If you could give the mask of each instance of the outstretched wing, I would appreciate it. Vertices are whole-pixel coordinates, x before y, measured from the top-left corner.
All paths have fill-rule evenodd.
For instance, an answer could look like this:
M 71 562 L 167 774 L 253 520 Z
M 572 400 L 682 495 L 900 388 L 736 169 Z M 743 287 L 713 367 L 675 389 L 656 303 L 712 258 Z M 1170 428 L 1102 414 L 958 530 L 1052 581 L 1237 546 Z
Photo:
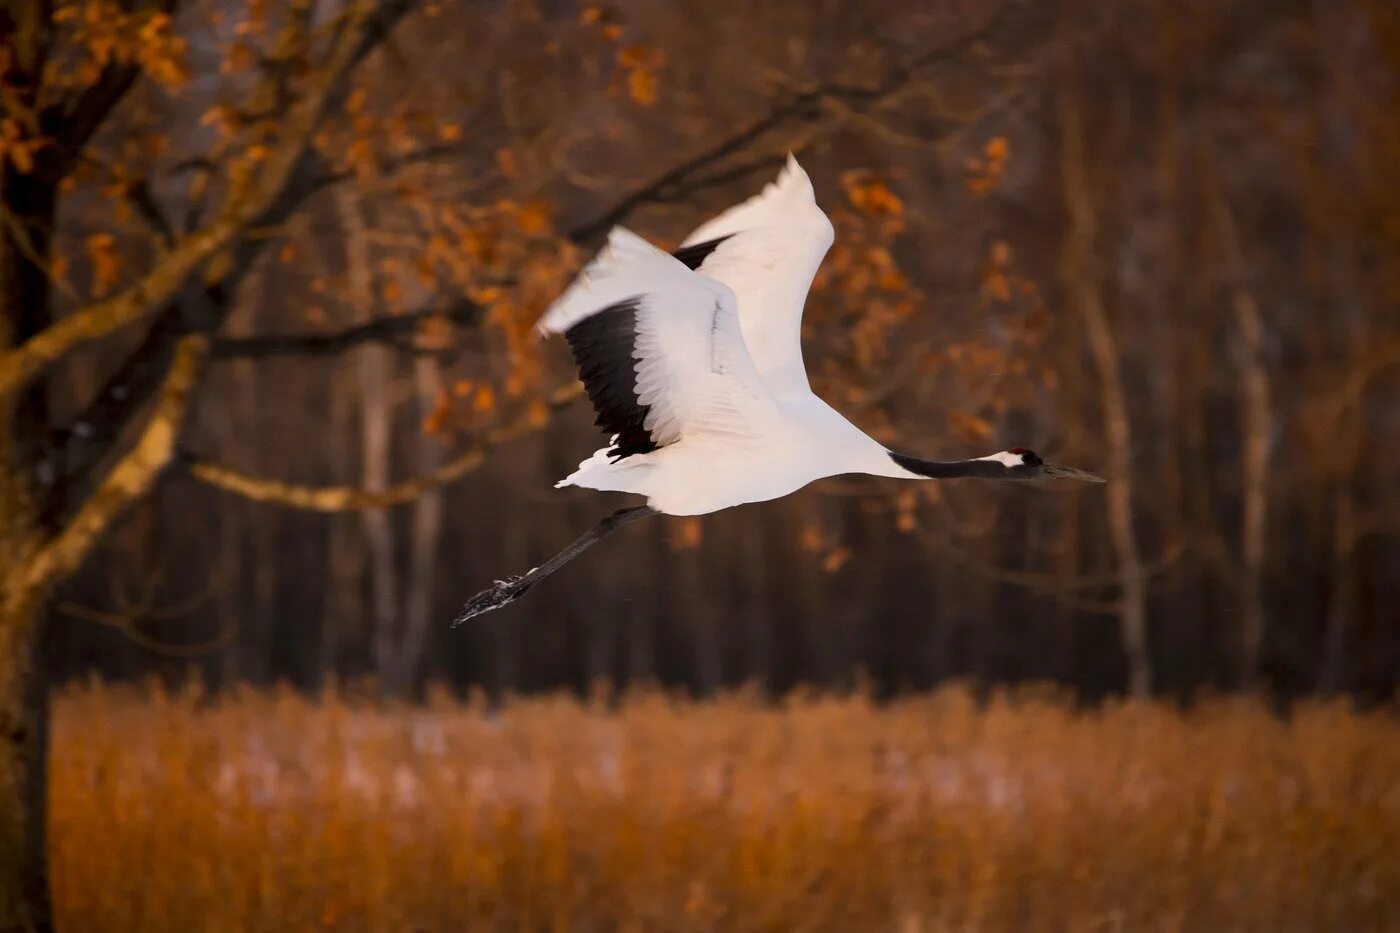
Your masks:
M 770 391 L 779 396 L 810 391 L 801 352 L 800 334 L 803 309 L 813 276 L 835 237 L 831 223 L 816 203 L 811 181 L 792 155 L 778 177 L 758 195 L 726 211 L 694 231 L 676 252 L 676 257 L 705 276 L 729 286 L 737 296 L 739 319 L 750 355 Z
M 569 343 L 601 428 L 613 437 L 608 455 L 615 460 L 659 449 L 683 438 L 702 437 L 721 442 L 744 443 L 762 435 L 777 409 L 745 347 L 733 293 L 728 286 L 689 270 L 684 263 L 620 226 L 610 233 L 606 247 L 544 315 L 536 327 L 544 334 L 563 334 Z

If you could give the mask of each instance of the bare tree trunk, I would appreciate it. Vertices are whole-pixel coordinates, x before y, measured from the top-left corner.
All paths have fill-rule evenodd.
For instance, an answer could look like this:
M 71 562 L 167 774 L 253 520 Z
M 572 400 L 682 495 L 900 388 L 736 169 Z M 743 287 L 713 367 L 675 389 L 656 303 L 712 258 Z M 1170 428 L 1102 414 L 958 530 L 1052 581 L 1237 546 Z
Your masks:
M 1151 695 L 1152 679 L 1147 629 L 1145 579 L 1135 528 L 1132 459 L 1132 438 L 1119 362 L 1117 344 L 1099 291 L 1096 260 L 1097 218 L 1086 165 L 1085 136 L 1079 86 L 1071 74 L 1061 79 L 1058 98 L 1061 133 L 1061 158 L 1062 180 L 1070 228 L 1064 244 L 1062 271 L 1065 287 L 1083 324 L 1100 380 L 1100 397 L 1108 450 L 1107 495 L 1109 532 L 1116 558 L 1120 592 L 1119 623 L 1129 670 L 1129 691 L 1134 697 L 1145 698 Z
M 52 930 L 52 915 L 46 853 L 46 818 L 49 711 L 41 649 L 42 602 L 38 593 L 25 590 L 23 566 L 43 535 L 31 480 L 33 451 L 25 451 L 28 440 L 43 436 L 47 418 L 44 389 L 38 384 L 23 392 L 0 392 L 0 929 Z M 32 257 L 48 255 L 56 203 L 54 181 L 40 170 L 23 176 L 0 160 L 0 207 L 8 224 L 0 229 L 0 353 L 18 345 L 51 324 L 52 309 L 48 276 Z M 0 66 L 0 83 L 10 79 L 9 67 L 17 67 L 15 89 L 28 84 L 21 68 L 35 68 L 45 41 L 42 6 L 24 3 L 0 13 L 0 31 L 8 54 Z
M 1262 357 L 1263 327 L 1252 291 L 1240 285 L 1234 295 L 1236 323 L 1240 338 L 1242 396 L 1241 400 L 1242 462 L 1242 546 L 1240 683 L 1247 687 L 1257 686 L 1264 632 L 1263 577 L 1266 555 L 1270 439 L 1273 420 L 1268 377 Z
M 745 677 L 766 694 L 771 690 L 774 681 L 772 637 L 774 608 L 771 596 L 770 553 L 767 546 L 768 523 L 755 523 L 754 527 L 739 537 L 738 550 L 742 566 L 739 575 L 742 598 L 743 615 L 733 621 L 741 625 L 745 649 Z
M 236 582 L 226 598 L 218 601 L 217 611 L 220 618 L 220 631 L 243 630 L 247 604 L 241 583 L 251 570 L 246 551 L 250 525 L 256 520 L 253 503 L 230 498 L 216 504 L 220 514 L 220 560 L 227 569 L 228 579 Z M 246 459 L 240 453 L 248 438 L 258 436 L 247 409 L 253 399 L 251 362 L 244 360 L 232 363 L 230 376 L 235 387 L 233 395 L 235 402 L 226 407 L 226 417 L 220 420 L 215 432 L 217 448 L 226 459 L 235 462 Z M 232 640 L 219 656 L 218 677 L 221 685 L 230 686 L 238 681 L 240 666 L 240 637 Z
M 252 585 L 245 618 L 241 677 L 268 684 L 276 675 L 274 653 L 274 634 L 279 608 L 279 585 L 282 580 L 283 554 L 279 539 L 285 516 L 275 510 L 253 507 L 246 511 L 251 527 L 248 541 L 251 557 Z M 243 416 L 254 438 L 266 429 L 266 419 L 277 417 L 277 412 L 269 411 L 267 386 L 247 368 L 242 392 L 239 397 L 244 407 Z M 250 316 L 250 331 L 258 328 L 260 311 L 276 300 L 270 277 L 264 273 L 248 285 L 251 293 L 260 297 Z M 264 444 L 254 444 L 250 460 L 258 473 L 278 472 L 277 451 Z
M 395 667 L 396 625 L 399 604 L 398 583 L 391 515 L 387 510 L 369 510 L 364 517 L 370 552 L 372 618 L 374 627 L 373 646 L 376 669 L 386 689 L 390 689 Z M 379 346 L 368 346 L 360 350 L 360 385 L 362 400 L 362 463 L 364 486 L 371 491 L 381 491 L 389 485 L 393 408 L 389 394 L 392 360 L 387 349 Z M 346 234 L 347 268 L 349 282 L 358 306 L 357 317 L 369 317 L 373 291 L 373 280 L 364 212 L 351 193 L 341 193 L 338 204 Z
M 1366 41 L 1355 29 L 1355 12 L 1344 5 L 1313 0 L 1316 56 L 1326 78 L 1316 99 L 1319 131 L 1316 151 L 1334 197 L 1330 209 L 1345 213 L 1360 199 L 1362 190 L 1355 182 L 1357 170 L 1355 139 L 1358 129 L 1357 99 L 1370 92 L 1356 67 L 1358 43 Z M 1358 575 L 1353 558 L 1358 536 L 1357 505 L 1351 477 L 1358 465 L 1356 439 L 1363 436 L 1363 420 L 1353 402 L 1339 409 L 1331 436 L 1336 437 L 1333 468 L 1336 472 L 1331 538 L 1330 591 L 1327 610 L 1324 657 L 1318 683 L 1319 691 L 1328 695 L 1345 689 L 1350 674 L 1348 656 L 1355 620 Z M 1319 227 L 1314 233 L 1323 251 L 1328 297 L 1323 318 L 1339 337 L 1348 359 L 1359 359 L 1366 330 L 1366 300 L 1360 278 L 1359 246 L 1352 228 Z
M 1335 497 L 1332 535 L 1331 586 L 1327 608 L 1324 656 L 1316 689 L 1322 695 L 1334 695 L 1346 689 L 1349 671 L 1347 663 L 1352 631 L 1357 577 L 1354 556 L 1357 523 L 1355 505 L 1348 478 L 1342 477 L 1339 481 Z
M 100 484 L 63 527 L 50 531 L 38 528 L 24 473 L 17 467 L 14 397 L 0 395 L 0 929 L 51 929 L 45 842 L 45 816 L 48 708 L 40 661 L 42 606 L 54 586 L 73 572 L 117 516 L 147 492 L 173 455 L 176 437 L 209 352 L 207 337 L 182 337 L 165 383 L 145 427 L 129 451 L 107 473 Z M 9 339 L 8 320 L 0 313 L 0 343 Z
M 342 514 L 329 517 L 326 576 L 328 590 L 324 603 L 319 666 L 323 679 L 335 678 L 340 672 L 340 655 L 342 640 L 362 629 L 365 556 L 358 515 Z M 327 456 L 338 477 L 352 475 L 356 461 L 352 451 L 351 436 L 355 405 L 354 396 L 357 374 L 349 366 L 338 363 L 331 379 L 330 426 L 327 442 Z
M 1262 582 L 1265 563 L 1269 473 L 1269 450 L 1273 421 L 1269 381 L 1263 353 L 1264 331 L 1257 301 L 1249 286 L 1247 268 L 1233 212 L 1214 175 L 1210 195 L 1220 234 L 1231 285 L 1231 297 L 1239 351 L 1241 456 L 1241 556 L 1239 585 L 1240 621 L 1238 681 L 1243 688 L 1257 687 L 1265 625 Z
M 342 645 L 364 631 L 364 578 L 366 555 L 360 514 L 338 514 L 328 518 L 325 578 L 327 591 L 324 600 L 318 663 L 319 675 L 324 685 L 340 675 Z M 329 377 L 329 435 L 326 441 L 326 458 L 333 477 L 354 477 L 359 465 L 352 436 L 359 405 L 359 360 L 339 358 L 333 363 Z M 316 275 L 329 279 L 338 257 L 331 256 L 331 247 L 317 246 L 310 249 L 308 257 Z
M 676 565 L 677 589 L 686 604 L 676 616 L 689 630 L 694 668 L 694 682 L 697 695 L 704 697 L 712 696 L 720 687 L 723 679 L 722 662 L 715 617 L 718 601 L 707 597 L 705 583 L 705 566 L 706 550 L 702 547 L 671 556 Z
M 370 510 L 365 513 L 365 525 L 368 539 L 370 559 L 371 605 L 374 630 L 373 643 L 376 668 L 382 678 L 389 678 L 393 666 L 396 638 L 395 625 L 399 598 L 391 514 L 386 510 Z M 392 424 L 392 410 L 387 396 L 389 380 L 387 352 L 381 347 L 369 347 L 361 351 L 360 385 L 362 400 L 362 460 L 365 488 L 379 492 L 388 486 Z
M 443 527 L 443 495 L 440 488 L 434 488 L 420 497 L 413 507 L 404 624 L 390 686 L 395 694 L 404 694 L 411 688 L 418 674 L 431 627 L 436 564 Z M 420 411 L 424 416 L 431 410 L 440 391 L 442 382 L 437 362 L 421 358 L 415 363 L 414 372 Z M 429 474 L 439 465 L 442 456 L 441 443 L 435 438 L 422 433 L 418 440 L 418 474 Z
M 48 734 L 48 703 L 39 665 L 41 609 L 35 603 L 0 589 L 0 708 L 0 800 L 6 801 L 0 808 L 0 929 L 46 930 L 52 928 L 47 869 L 46 821 Z

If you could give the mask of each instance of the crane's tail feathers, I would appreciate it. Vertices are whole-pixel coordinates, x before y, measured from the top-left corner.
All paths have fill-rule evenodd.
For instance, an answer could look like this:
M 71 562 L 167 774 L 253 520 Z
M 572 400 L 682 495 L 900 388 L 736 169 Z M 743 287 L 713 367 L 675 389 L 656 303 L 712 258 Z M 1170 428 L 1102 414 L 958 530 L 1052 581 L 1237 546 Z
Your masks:
M 683 263 L 624 227 L 617 226 L 610 231 L 607 243 L 595 259 L 583 269 L 573 283 L 547 310 L 535 326 L 541 335 L 564 333 L 580 321 L 607 307 L 660 291 L 678 275 L 688 276 L 692 274 Z
M 608 446 L 599 449 L 580 463 L 575 471 L 555 484 L 555 488 L 575 486 L 603 491 L 631 492 L 643 495 L 649 494 L 645 481 L 651 474 L 653 465 L 646 455 L 616 459 L 615 435 Z

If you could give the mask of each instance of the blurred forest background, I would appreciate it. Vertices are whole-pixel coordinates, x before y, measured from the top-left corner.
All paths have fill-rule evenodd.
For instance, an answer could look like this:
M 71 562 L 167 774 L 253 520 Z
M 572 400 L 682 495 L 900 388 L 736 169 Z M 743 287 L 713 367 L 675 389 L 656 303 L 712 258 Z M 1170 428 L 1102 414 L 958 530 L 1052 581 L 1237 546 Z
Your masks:
M 0 869 L 28 832 L 23 878 L 41 877 L 45 689 L 89 675 L 315 688 L 363 678 L 387 696 L 415 698 L 434 680 L 488 695 L 646 683 L 707 695 L 740 683 L 774 695 L 802 683 L 890 696 L 963 678 L 983 688 L 1055 680 L 1080 700 L 1260 689 L 1274 696 L 1393 697 L 1400 671 L 1400 483 L 1400 9 L 1387 0 L 1184 0 L 695 4 L 543 0 L 16 0 L 0 8 L 0 772 L 8 805 L 26 788 L 27 821 L 0 808 Z M 458 631 L 447 626 L 462 601 L 494 578 L 532 566 L 623 502 L 551 485 L 600 443 L 563 346 L 535 341 L 530 326 L 616 222 L 666 245 L 771 179 L 790 150 L 802 160 L 838 233 L 806 312 L 803 342 L 814 389 L 877 438 L 925 456 L 968 457 L 1019 445 L 1108 476 L 1107 488 L 829 479 L 781 501 L 628 529 L 520 604 Z M 169 708 L 158 694 L 104 711 L 102 740 L 118 759 L 93 764 L 72 737 L 56 747 L 58 827 L 82 812 L 129 813 L 111 767 L 190 776 L 203 705 L 190 700 L 157 759 L 121 758 Z M 1395 723 L 1383 716 L 1336 729 L 1353 743 L 1319 772 L 1307 728 L 1278 737 L 1280 755 L 1328 787 L 1355 771 L 1377 780 L 1364 819 L 1395 812 L 1382 748 Z M 1319 883 L 1315 919 L 1385 902 L 1395 876 L 1357 873 L 1358 899 Z M 76 829 L 60 840 L 68 896 L 103 887 L 74 867 L 91 848 Z M 101 691 L 71 695 L 59 712 L 59 737 L 93 719 Z M 1231 748 L 1269 719 L 1235 729 L 1227 710 L 1197 750 Z M 1132 718 L 1063 733 L 1131 744 Z M 1192 758 L 1191 732 L 1157 722 L 1171 762 Z M 691 726 L 724 737 L 746 720 L 709 712 Z M 565 715 L 531 725 L 546 746 L 575 729 Z M 292 704 L 272 748 L 316 720 Z M 1375 865 L 1384 834 L 1339 842 Z M 664 715 L 628 727 L 643 746 L 659 734 Z M 879 746 L 869 781 L 900 774 Z M 28 893 L 0 884 L 0 919 Z M 1310 810 L 1323 828 L 1355 824 L 1327 808 Z M 230 737 L 229 762 L 265 761 Z M 1224 755 L 1210 796 L 1237 779 Z M 228 716 L 253 729 L 258 699 Z M 142 852 L 144 822 L 119 839 Z M 1022 723 L 1059 722 L 1040 707 Z
M 1088 5 L 947 3 L 729 5 L 514 3 L 413 4 L 344 80 L 295 163 L 241 229 L 129 326 L 87 343 L 39 383 L 43 430 L 21 436 L 45 522 L 60 528 L 135 434 L 181 333 L 213 333 L 174 469 L 115 524 L 48 605 L 47 663 L 54 676 L 200 671 L 213 683 L 377 676 L 392 693 L 438 678 L 499 692 L 650 678 L 704 692 L 736 682 L 849 684 L 861 670 L 883 691 L 925 686 L 962 675 L 990 682 L 1053 678 L 1092 696 L 1128 688 L 1176 693 L 1257 683 L 1288 693 L 1347 690 L 1389 696 L 1400 670 L 1400 628 L 1389 605 L 1400 580 L 1400 404 L 1400 210 L 1397 10 L 1388 2 L 1138 2 Z M 630 530 L 525 603 L 463 631 L 446 628 L 459 603 L 491 579 L 535 564 L 620 502 L 551 486 L 598 442 L 562 346 L 538 345 L 527 328 L 616 221 L 667 245 L 771 179 L 788 149 L 801 157 L 839 231 L 805 320 L 804 343 L 816 390 L 877 437 L 931 456 L 966 457 L 1019 444 L 1111 476 L 1108 490 L 829 480 L 784 501 Z M 64 173 L 49 246 L 53 319 L 140 284 L 277 163 L 321 49 L 324 3 L 202 3 L 162 15 L 98 2 L 60 5 L 75 88 L 90 56 L 131 54 L 142 69 Z M 55 153 L 14 114 L 5 123 L 10 179 Z

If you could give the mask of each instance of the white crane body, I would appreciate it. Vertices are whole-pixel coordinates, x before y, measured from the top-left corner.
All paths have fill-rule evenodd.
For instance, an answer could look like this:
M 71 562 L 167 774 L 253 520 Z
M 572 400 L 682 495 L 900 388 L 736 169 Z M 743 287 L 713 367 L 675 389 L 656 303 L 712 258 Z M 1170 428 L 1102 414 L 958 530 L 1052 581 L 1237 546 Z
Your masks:
M 892 477 L 909 475 L 890 459 L 887 451 L 820 399 L 812 395 L 773 400 L 780 416 L 769 433 L 748 443 L 718 442 L 702 434 L 652 452 L 614 461 L 608 455 L 611 448 L 600 449 L 557 486 L 578 486 L 597 490 L 627 492 L 646 496 L 649 507 L 664 514 L 683 516 L 706 514 L 738 505 L 783 497 L 820 478 L 848 473 L 862 473 Z

